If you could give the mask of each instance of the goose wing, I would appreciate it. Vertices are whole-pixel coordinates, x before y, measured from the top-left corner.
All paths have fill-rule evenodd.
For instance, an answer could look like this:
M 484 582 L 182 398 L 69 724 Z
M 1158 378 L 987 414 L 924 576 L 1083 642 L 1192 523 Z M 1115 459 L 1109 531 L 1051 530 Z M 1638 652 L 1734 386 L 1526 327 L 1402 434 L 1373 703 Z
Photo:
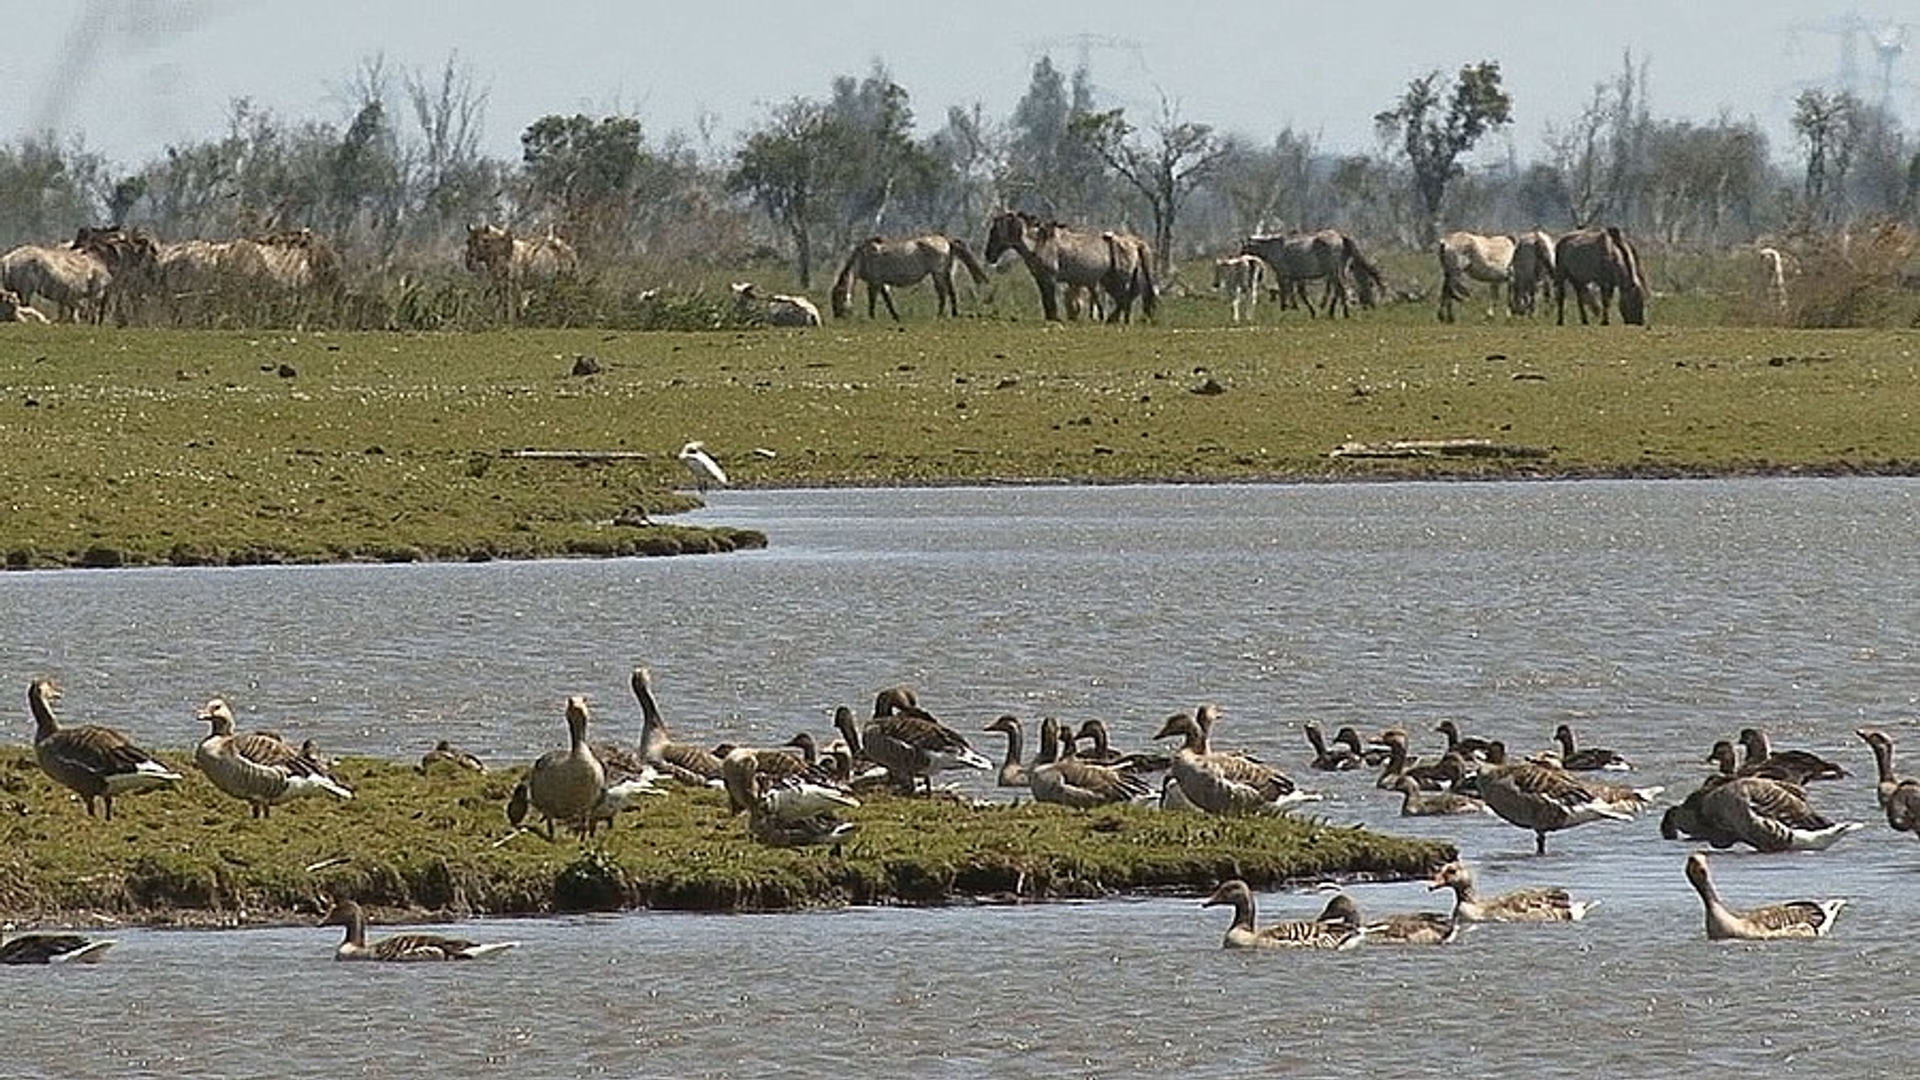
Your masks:
M 1830 930 L 1845 900 L 1816 901 L 1798 900 L 1759 907 L 1745 912 L 1743 916 L 1745 921 L 1773 936 L 1801 936 L 1814 937 L 1823 936 Z
M 1036 800 L 1084 808 L 1134 800 L 1151 795 L 1152 789 L 1143 780 L 1121 769 L 1070 758 L 1035 768 L 1029 780 Z

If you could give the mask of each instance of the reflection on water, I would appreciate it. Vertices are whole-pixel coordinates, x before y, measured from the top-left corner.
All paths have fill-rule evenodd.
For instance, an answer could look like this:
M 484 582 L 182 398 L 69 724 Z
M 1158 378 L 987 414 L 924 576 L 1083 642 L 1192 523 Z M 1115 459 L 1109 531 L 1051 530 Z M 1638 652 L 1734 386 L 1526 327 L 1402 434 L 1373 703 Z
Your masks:
M 150 746 L 190 746 L 197 703 L 220 693 L 251 723 L 315 737 L 331 752 L 413 758 L 442 736 L 508 764 L 558 743 L 564 697 L 585 692 L 614 734 L 638 732 L 625 674 L 647 660 L 676 731 L 691 738 L 780 739 L 903 679 L 957 728 L 1003 713 L 1107 718 L 1124 744 L 1141 741 L 1165 713 L 1211 699 L 1225 707 L 1219 740 L 1301 768 L 1329 818 L 1450 838 L 1481 866 L 1486 890 L 1558 882 L 1602 903 L 1585 925 L 1477 928 L 1448 950 L 1270 957 L 1219 951 L 1226 915 L 1187 898 L 943 911 L 869 910 L 762 917 L 655 915 L 478 923 L 466 935 L 522 939 L 522 949 L 474 965 L 393 969 L 331 963 L 334 929 L 124 933 L 108 962 L 89 970 L 0 970 L 8 1075 L 282 1076 L 567 1075 L 1116 1075 L 1133 1071 L 1334 1075 L 1442 1072 L 1657 1075 L 1717 1064 L 1773 1075 L 1879 1073 L 1914 1016 L 1897 989 L 1917 958 L 1906 927 L 1920 849 L 1884 830 L 1854 727 L 1879 724 L 1917 753 L 1915 483 L 1854 480 L 716 493 L 704 518 L 768 531 L 768 551 L 698 559 L 439 566 L 48 573 L 0 576 L 0 655 L 17 686 L 43 673 L 63 683 L 67 719 L 116 723 Z M 1871 823 L 1826 854 L 1718 856 L 1716 879 L 1735 905 L 1811 893 L 1851 897 L 1832 941 L 1794 946 L 1708 945 L 1679 866 L 1688 846 L 1659 841 L 1652 818 L 1556 834 L 1548 858 L 1532 858 L 1530 835 L 1489 820 L 1404 820 L 1368 776 L 1306 776 L 1301 723 L 1407 726 L 1428 753 L 1442 716 L 1522 748 L 1544 747 L 1558 722 L 1639 762 L 1641 782 L 1689 790 L 1708 742 L 1753 723 L 1861 774 L 1813 791 L 1824 812 Z M 1367 910 L 1438 908 L 1418 883 L 1355 886 Z M 1317 910 L 1318 896 L 1263 894 L 1263 920 Z

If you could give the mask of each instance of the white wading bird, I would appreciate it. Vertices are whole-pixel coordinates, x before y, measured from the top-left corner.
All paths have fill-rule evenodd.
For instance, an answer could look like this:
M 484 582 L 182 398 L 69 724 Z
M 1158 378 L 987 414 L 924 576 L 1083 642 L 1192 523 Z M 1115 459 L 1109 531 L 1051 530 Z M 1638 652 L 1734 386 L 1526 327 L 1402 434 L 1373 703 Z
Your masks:
M 729 482 L 727 475 L 721 467 L 706 451 L 701 441 L 690 441 L 683 446 L 677 456 L 692 477 L 697 488 L 703 493 L 711 486 L 727 486 Z

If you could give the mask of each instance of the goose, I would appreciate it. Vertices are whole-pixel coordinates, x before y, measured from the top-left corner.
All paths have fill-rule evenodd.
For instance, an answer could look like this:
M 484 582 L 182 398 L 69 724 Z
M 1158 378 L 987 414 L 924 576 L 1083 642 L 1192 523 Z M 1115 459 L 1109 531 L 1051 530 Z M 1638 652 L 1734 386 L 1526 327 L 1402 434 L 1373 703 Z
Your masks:
M 996 787 L 1026 788 L 1028 784 L 1028 768 L 1023 762 L 1023 726 L 1019 718 L 1011 714 L 1006 714 L 983 726 L 984 731 L 1004 734 L 1008 741 L 1006 756 L 996 775 Z
M 1430 892 L 1450 888 L 1455 896 L 1453 918 L 1457 921 L 1476 923 L 1499 922 L 1546 922 L 1582 920 L 1598 901 L 1574 901 L 1565 889 L 1554 887 L 1527 888 L 1489 897 L 1481 897 L 1477 891 L 1475 874 L 1466 864 L 1455 860 L 1439 868 L 1428 887 Z
M 1446 737 L 1448 750 L 1470 758 L 1484 761 L 1491 745 L 1489 740 L 1476 737 L 1463 737 L 1455 721 L 1449 718 L 1440 721 L 1433 730 Z
M 1844 768 L 1808 751 L 1798 750 L 1776 751 L 1772 749 L 1768 736 L 1758 728 L 1742 728 L 1737 740 L 1747 755 L 1744 764 L 1747 768 L 1762 763 L 1791 774 L 1780 777 L 1801 784 L 1817 780 L 1840 779 L 1849 775 Z
M 1804 773 L 1785 762 L 1760 761 L 1750 764 L 1742 764 L 1732 741 L 1722 739 L 1715 742 L 1703 761 L 1716 766 L 1718 771 L 1712 779 L 1725 779 L 1754 776 L 1797 784 L 1804 783 Z
M 1234 919 L 1223 939 L 1223 948 L 1271 949 L 1275 948 L 1345 950 L 1359 946 L 1364 936 L 1359 924 L 1338 917 L 1301 920 L 1275 923 L 1264 928 L 1257 928 L 1255 901 L 1251 890 L 1243 880 L 1233 879 L 1220 885 L 1210 897 L 1202 903 L 1203 907 L 1230 905 L 1234 908 Z M 1339 914 L 1330 900 L 1328 911 Z
M 1059 726 L 1055 717 L 1045 717 L 1042 722 L 1040 754 L 1036 764 L 1029 772 L 1029 785 L 1035 800 L 1083 809 L 1148 798 L 1152 793 L 1150 786 L 1138 777 L 1120 768 L 1097 764 L 1061 753 Z
M 1424 790 L 1444 790 L 1451 784 L 1451 773 L 1435 763 L 1417 763 L 1410 757 L 1407 733 L 1400 728 L 1389 728 L 1377 737 L 1388 749 L 1388 757 L 1382 765 L 1382 772 L 1376 781 L 1376 786 L 1384 790 L 1397 790 L 1400 778 L 1404 776 L 1412 777 Z
M 320 766 L 277 735 L 261 732 L 239 735 L 234 734 L 234 715 L 224 698 L 209 699 L 196 716 L 210 725 L 208 734 L 196 745 L 194 761 L 218 790 L 248 803 L 253 819 L 269 818 L 272 806 L 303 797 L 323 795 L 349 800 L 354 797 L 351 790 L 328 775 Z
M 1174 754 L 1169 769 L 1169 780 L 1179 788 L 1183 802 L 1210 814 L 1275 813 L 1313 797 L 1298 790 L 1292 780 L 1270 766 L 1239 755 L 1211 751 L 1207 729 L 1192 715 L 1177 712 L 1168 718 L 1154 738 L 1182 737 L 1183 744 Z M 1209 706 L 1201 706 L 1203 712 L 1211 711 Z
M 422 756 L 418 772 L 425 773 L 437 766 L 449 766 L 456 769 L 485 774 L 488 770 L 484 763 L 473 754 L 455 749 L 448 739 L 440 739 L 434 747 Z
M 1451 791 L 1432 792 L 1422 789 L 1413 777 L 1401 776 L 1397 789 L 1403 793 L 1401 816 L 1433 816 L 1474 813 L 1481 814 L 1490 812 L 1485 803 L 1477 798 Z
M 610 826 L 617 814 L 647 798 L 668 796 L 667 790 L 657 785 L 664 779 L 662 774 L 651 766 L 641 765 L 636 772 L 627 767 L 602 762 L 605 778 L 601 793 L 590 814 L 593 823 L 607 822 Z
M 642 665 L 634 667 L 630 679 L 632 691 L 643 712 L 641 751 L 644 761 L 669 777 L 691 786 L 713 786 L 721 779 L 720 759 L 705 748 L 674 741 L 654 698 L 650 668 Z
M 1353 726 L 1343 726 L 1334 735 L 1333 742 L 1337 745 L 1345 745 L 1354 753 L 1360 756 L 1363 766 L 1370 768 L 1378 767 L 1390 757 L 1391 753 L 1389 748 L 1378 743 L 1366 744 Z
M 403 933 L 369 942 L 366 936 L 366 916 L 358 902 L 349 900 L 336 903 L 318 925 L 345 927 L 345 938 L 335 951 L 335 959 L 341 961 L 413 962 L 470 960 L 517 947 L 518 942 L 510 941 L 482 944 L 462 939 L 430 933 Z
M 1664 838 L 1677 839 L 1684 835 L 1722 849 L 1742 842 L 1760 851 L 1825 850 L 1844 836 L 1863 827 L 1861 822 L 1833 822 L 1813 810 L 1801 786 L 1763 777 L 1753 776 L 1728 779 L 1712 779 L 1662 816 L 1661 831 Z
M 40 679 L 31 682 L 28 691 L 29 709 L 37 724 L 34 745 L 36 761 L 47 775 L 83 798 L 88 816 L 93 817 L 96 798 L 102 801 L 105 820 L 112 820 L 114 797 L 170 786 L 182 779 L 115 729 L 94 725 L 60 728 L 51 706 L 62 694 L 50 680 Z
M 1387 944 L 1418 945 L 1449 944 L 1457 938 L 1459 929 L 1457 921 L 1449 915 L 1428 912 L 1391 914 L 1369 921 L 1362 919 L 1357 903 L 1343 892 L 1336 892 L 1321 915 L 1321 921 L 1340 922 L 1359 929 L 1365 941 Z
M 1156 752 L 1124 752 L 1112 748 L 1110 731 L 1105 721 L 1095 717 L 1083 721 L 1077 732 L 1077 738 L 1089 741 L 1092 749 L 1077 752 L 1073 755 L 1096 764 L 1118 767 L 1131 772 L 1151 772 L 1164 771 L 1171 762 L 1167 754 Z M 1063 738 L 1069 733 L 1062 727 Z
M 840 729 L 857 755 L 862 753 L 887 768 L 895 786 L 911 793 L 919 782 L 930 792 L 934 773 L 961 767 L 992 771 L 992 762 L 972 749 L 966 739 L 917 706 L 897 699 L 901 688 L 889 688 L 878 695 L 875 709 L 889 709 L 885 715 L 878 713 L 857 730 L 849 725 Z M 842 719 L 836 712 L 836 726 Z
M 1361 753 L 1341 743 L 1335 743 L 1331 748 L 1326 744 L 1318 724 L 1307 722 L 1302 725 L 1306 738 L 1315 752 L 1309 767 L 1324 771 L 1346 771 L 1358 767 L 1362 761 Z
M 773 846 L 791 847 L 837 842 L 853 831 L 856 825 L 840 820 L 836 812 L 843 807 L 859 807 L 859 800 L 844 792 L 809 781 L 791 780 L 781 781 L 760 770 L 752 748 L 736 748 L 722 760 L 722 778 L 731 799 L 744 803 L 748 816 L 748 834 L 758 841 Z
M 1896 831 L 1911 832 L 1920 837 L 1920 779 L 1898 777 L 1894 770 L 1894 749 L 1891 737 L 1879 730 L 1862 728 L 1855 733 L 1873 749 L 1876 760 L 1878 782 L 1875 795 L 1885 814 L 1889 827 Z
M 1629 771 L 1632 767 L 1626 758 L 1613 750 L 1593 747 L 1577 748 L 1574 735 L 1570 725 L 1561 722 L 1556 728 L 1554 737 L 1561 747 L 1560 759 L 1561 767 L 1569 771 Z
M 569 735 L 569 748 L 549 750 L 534 761 L 524 782 L 526 787 L 525 802 L 544 816 L 548 839 L 553 839 L 555 821 L 563 822 L 590 837 L 596 822 L 595 814 L 606 788 L 606 770 L 595 755 L 586 738 L 590 715 L 585 698 L 577 695 L 567 698 L 566 718 Z
M 1686 876 L 1700 896 L 1704 907 L 1706 936 L 1710 940 L 1765 940 L 1783 938 L 1811 938 L 1827 936 L 1846 899 L 1799 900 L 1753 908 L 1743 912 L 1730 909 L 1721 900 L 1711 878 L 1707 858 L 1702 852 L 1689 854 L 1685 867 Z
M 1495 814 L 1511 824 L 1536 833 L 1536 854 L 1546 854 L 1546 834 L 1599 820 L 1629 820 L 1634 816 L 1595 794 L 1565 770 L 1529 761 L 1507 763 L 1504 743 L 1493 741 L 1489 761 L 1477 774 L 1481 797 Z
M 111 939 L 93 940 L 80 935 L 61 933 L 31 933 L 17 936 L 0 943 L 0 964 L 40 964 L 95 963 L 103 958 L 102 954 L 117 942 Z
M 1629 814 L 1635 814 L 1651 806 L 1665 791 L 1665 785 L 1652 785 L 1640 787 L 1608 782 L 1590 777 L 1579 779 L 1585 789 L 1616 809 Z M 1564 769 L 1560 753 L 1549 750 L 1533 756 L 1532 761 L 1551 768 Z

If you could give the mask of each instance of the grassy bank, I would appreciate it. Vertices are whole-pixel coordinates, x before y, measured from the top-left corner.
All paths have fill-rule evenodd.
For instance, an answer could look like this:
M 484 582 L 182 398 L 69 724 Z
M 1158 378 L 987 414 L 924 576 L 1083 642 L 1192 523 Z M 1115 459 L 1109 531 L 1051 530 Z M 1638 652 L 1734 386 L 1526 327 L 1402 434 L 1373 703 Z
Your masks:
M 702 438 L 740 484 L 770 486 L 1028 481 L 1305 480 L 1414 476 L 1712 475 L 1761 471 L 1910 472 L 1920 465 L 1920 369 L 1911 332 L 1786 330 L 1708 326 L 1576 328 L 1527 323 L 1437 327 L 1423 305 L 1332 323 L 1264 312 L 1281 323 L 1227 329 L 1214 300 L 1172 300 L 1159 327 L 1040 326 L 1027 319 L 837 323 L 818 331 L 627 332 L 539 331 L 454 335 L 246 333 L 7 326 L 0 335 L 0 483 L 9 494 L 0 545 L 8 566 L 523 557 L 720 550 L 765 542 L 758 534 L 676 528 L 652 519 L 691 504 L 675 450 Z M 1329 458 L 1341 443 L 1480 438 L 1528 451 L 1524 457 Z M 522 449 L 616 453 L 610 457 L 510 457 Z
M 112 822 L 94 819 L 40 773 L 26 748 L 6 747 L 0 758 L 0 920 L 81 923 L 94 919 L 209 925 L 307 918 L 323 910 L 322 896 L 351 897 L 373 905 L 462 915 L 646 908 L 722 911 L 775 910 L 827 905 L 1055 899 L 1155 890 L 1200 891 L 1229 876 L 1261 886 L 1299 878 L 1421 875 L 1453 855 L 1448 846 L 1298 820 L 1231 820 L 1130 808 L 1081 813 L 1042 805 L 973 807 L 946 800 L 879 798 L 847 813 L 859 828 L 840 850 L 767 848 L 750 840 L 717 791 L 679 790 L 627 813 L 589 845 L 524 833 L 495 846 L 508 832 L 503 807 L 516 775 L 416 770 L 373 759 L 347 759 L 338 771 L 357 791 L 353 802 L 311 800 L 277 808 L 270 820 L 250 821 L 244 804 L 218 792 L 185 760 L 172 761 L 186 777 L 175 789 L 121 799 Z M 313 872 L 305 868 L 343 856 L 351 861 Z

